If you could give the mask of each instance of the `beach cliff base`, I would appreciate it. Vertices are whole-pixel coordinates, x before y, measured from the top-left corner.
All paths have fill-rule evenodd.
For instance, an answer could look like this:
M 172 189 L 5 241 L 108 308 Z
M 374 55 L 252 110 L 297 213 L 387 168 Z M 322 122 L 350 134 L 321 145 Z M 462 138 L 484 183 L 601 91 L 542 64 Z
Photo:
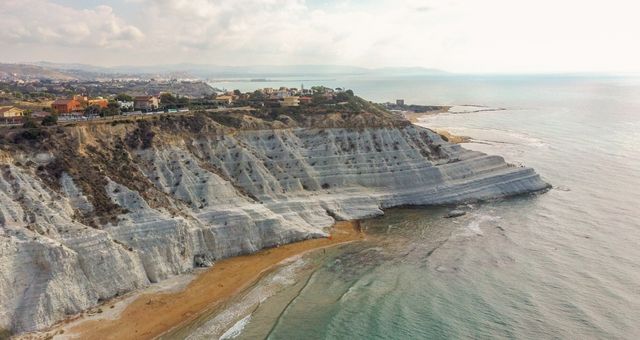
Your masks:
M 448 142 L 432 130 L 410 124 L 406 119 L 363 101 L 370 112 L 352 113 L 313 112 L 273 117 L 241 112 L 154 117 L 138 121 L 15 130 L 0 141 L 0 312 L 0 328 L 14 334 L 41 331 L 81 313 L 112 314 L 114 310 L 95 310 L 105 302 L 185 276 L 222 259 L 248 254 L 294 242 L 327 237 L 327 230 L 338 220 L 356 220 L 382 215 L 385 209 L 402 206 L 458 204 L 537 192 L 550 187 L 532 168 L 511 166 L 501 157 L 468 150 Z M 174 303 L 165 308 L 174 312 Z
M 64 322 L 45 332 L 26 334 L 19 339 L 105 339 L 152 339 L 194 319 L 206 312 L 215 310 L 252 285 L 269 272 L 290 258 L 321 249 L 364 239 L 365 235 L 359 231 L 359 221 L 339 221 L 332 227 L 329 237 L 308 240 L 284 245 L 274 248 L 266 249 L 253 254 L 223 259 L 199 274 L 189 283 L 176 291 L 149 293 L 145 291 L 121 299 L 106 302 L 91 312 L 86 313 L 75 319 Z M 118 304 L 125 304 L 117 307 L 120 312 L 116 315 L 100 312 L 104 317 L 96 314 L 95 310 L 106 311 Z

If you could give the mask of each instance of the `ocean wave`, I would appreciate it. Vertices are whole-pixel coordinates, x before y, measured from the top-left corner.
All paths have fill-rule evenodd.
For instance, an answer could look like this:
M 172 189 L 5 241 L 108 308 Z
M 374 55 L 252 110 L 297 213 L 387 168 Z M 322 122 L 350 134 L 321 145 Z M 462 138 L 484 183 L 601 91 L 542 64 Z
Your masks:
M 249 322 L 251 316 L 258 306 L 274 295 L 284 287 L 290 286 L 296 283 L 296 276 L 299 275 L 307 263 L 302 257 L 295 257 L 283 263 L 281 267 L 261 281 L 247 292 L 238 300 L 233 303 L 227 308 L 213 316 L 202 325 L 193 331 L 187 338 L 189 340 L 216 338 L 221 333 L 220 339 L 231 339 L 238 336 Z

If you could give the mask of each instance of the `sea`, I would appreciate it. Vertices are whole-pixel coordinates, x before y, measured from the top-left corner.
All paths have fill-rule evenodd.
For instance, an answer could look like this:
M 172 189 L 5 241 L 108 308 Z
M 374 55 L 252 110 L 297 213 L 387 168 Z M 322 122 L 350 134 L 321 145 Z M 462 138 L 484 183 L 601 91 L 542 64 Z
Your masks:
M 640 339 L 640 78 L 596 75 L 494 76 L 352 76 L 325 79 L 286 78 L 264 82 L 240 81 L 213 83 L 216 87 L 247 91 L 263 87 L 292 87 L 320 85 L 353 89 L 356 94 L 373 101 L 384 102 L 404 99 L 406 103 L 432 105 L 471 105 L 484 108 L 475 112 L 447 113 L 422 117 L 417 124 L 472 138 L 464 147 L 504 157 L 508 162 L 534 168 L 554 188 L 544 193 L 458 206 L 468 214 L 457 218 L 443 218 L 452 207 L 430 207 L 389 209 L 384 216 L 361 222 L 369 239 L 292 259 L 219 311 L 183 329 L 180 337 L 195 339 Z

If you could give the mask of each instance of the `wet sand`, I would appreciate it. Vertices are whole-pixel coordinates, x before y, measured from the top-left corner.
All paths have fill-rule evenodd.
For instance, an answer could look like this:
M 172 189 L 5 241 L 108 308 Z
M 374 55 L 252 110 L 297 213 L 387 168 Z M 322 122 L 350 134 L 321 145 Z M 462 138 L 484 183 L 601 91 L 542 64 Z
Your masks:
M 140 294 L 129 299 L 129 304 L 125 306 L 118 316 L 104 319 L 91 318 L 86 320 L 80 319 L 68 324 L 59 326 L 42 335 L 57 334 L 56 338 L 107 339 L 152 339 L 178 326 L 193 320 L 203 313 L 217 308 L 247 288 L 288 258 L 315 250 L 363 239 L 364 235 L 359 230 L 359 222 L 337 222 L 331 231 L 331 237 L 303 241 L 260 251 L 254 254 L 229 258 L 217 262 L 214 266 L 200 274 L 183 289 L 177 291 L 161 293 Z M 102 308 L 107 308 L 114 302 L 107 302 Z

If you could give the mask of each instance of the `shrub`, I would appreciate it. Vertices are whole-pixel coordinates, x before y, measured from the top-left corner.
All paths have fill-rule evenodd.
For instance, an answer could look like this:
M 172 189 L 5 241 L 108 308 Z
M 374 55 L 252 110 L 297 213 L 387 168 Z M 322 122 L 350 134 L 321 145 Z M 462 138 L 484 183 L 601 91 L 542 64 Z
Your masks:
M 32 120 L 26 120 L 23 125 L 22 127 L 26 129 L 32 129 L 37 128 L 37 127 L 36 123 Z
M 55 115 L 49 115 L 42 120 L 41 125 L 44 126 L 48 126 L 57 125 L 58 117 Z

